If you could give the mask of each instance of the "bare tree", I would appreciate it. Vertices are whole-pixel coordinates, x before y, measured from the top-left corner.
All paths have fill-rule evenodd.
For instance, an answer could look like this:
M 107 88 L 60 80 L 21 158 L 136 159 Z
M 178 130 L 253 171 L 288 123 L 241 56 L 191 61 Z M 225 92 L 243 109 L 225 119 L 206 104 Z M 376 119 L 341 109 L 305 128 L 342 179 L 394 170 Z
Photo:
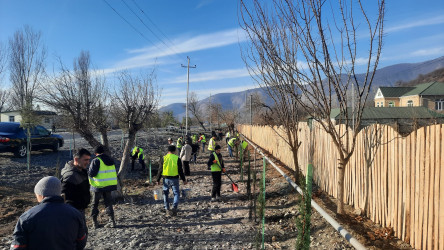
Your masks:
M 105 78 L 92 71 L 91 66 L 90 54 L 86 51 L 81 51 L 79 57 L 74 60 L 73 70 L 68 69 L 59 59 L 60 68 L 59 72 L 52 80 L 50 84 L 44 87 L 45 96 L 41 100 L 46 104 L 66 115 L 73 130 L 78 133 L 93 147 L 101 144 L 94 136 L 94 130 L 98 130 L 101 134 L 103 145 L 109 150 L 107 135 L 108 124 L 107 119 L 109 113 L 108 109 L 107 98 L 108 94 L 105 85 Z
M 188 109 L 191 113 L 202 128 L 206 131 L 206 129 L 203 123 L 204 121 L 203 116 L 204 118 L 204 116 L 201 105 L 200 106 L 199 101 L 196 93 L 195 92 L 191 92 L 189 98 L 188 105 Z
M 142 77 L 133 76 L 129 72 L 125 71 L 120 72 L 117 76 L 119 86 L 113 96 L 112 114 L 119 121 L 120 127 L 128 133 L 128 139 L 125 145 L 120 168 L 118 173 L 119 179 L 124 179 L 126 174 L 130 156 L 130 150 L 134 147 L 136 135 L 138 131 L 144 128 L 151 116 L 157 108 L 160 97 L 160 93 L 154 85 L 156 79 L 155 70 L 146 76 Z
M 9 92 L 8 90 L 1 87 L 1 85 L 6 67 L 6 60 L 7 56 L 6 52 L 6 48 L 1 42 L 0 44 L 0 114 L 4 110 L 9 100 Z M 0 121 L 1 123 L 1 119 L 0 117 Z
M 226 123 L 230 131 L 234 131 L 235 125 L 237 124 L 240 117 L 240 113 L 239 111 L 235 109 L 231 109 L 231 110 L 218 111 L 218 115 L 220 119 Z
M 9 41 L 9 58 L 10 80 L 12 84 L 12 97 L 13 105 L 20 110 L 22 110 L 27 107 L 32 109 L 33 102 L 45 72 L 45 64 L 46 50 L 41 41 L 41 32 L 35 32 L 30 26 L 25 26 L 23 29 L 17 30 Z
M 241 0 L 241 8 L 242 22 L 245 30 L 251 41 L 251 47 L 248 59 L 257 62 L 258 68 L 249 67 L 253 75 L 260 74 L 263 67 L 282 83 L 291 80 L 290 84 L 295 84 L 297 89 L 288 88 L 287 95 L 296 96 L 300 94 L 301 98 L 293 98 L 298 104 L 302 108 L 317 121 L 320 126 L 330 135 L 338 151 L 339 158 L 338 171 L 338 200 L 337 213 L 343 214 L 345 168 L 355 149 L 357 131 L 360 127 L 362 112 L 371 88 L 372 83 L 379 61 L 382 46 L 385 5 L 385 0 L 363 4 L 361 0 L 340 0 L 334 3 L 322 0 L 293 1 L 283 0 L 273 0 L 272 8 L 268 9 L 260 1 L 252 0 L 251 4 Z M 346 129 L 336 129 L 333 121 L 329 117 L 335 101 L 344 117 Z M 358 79 L 356 71 L 361 64 L 364 71 L 364 79 Z M 376 10 L 374 20 L 366 11 L 374 6 Z M 351 102 L 346 95 L 352 89 L 353 97 Z M 350 106 L 353 111 L 349 112 Z M 270 64 L 272 68 L 268 70 Z

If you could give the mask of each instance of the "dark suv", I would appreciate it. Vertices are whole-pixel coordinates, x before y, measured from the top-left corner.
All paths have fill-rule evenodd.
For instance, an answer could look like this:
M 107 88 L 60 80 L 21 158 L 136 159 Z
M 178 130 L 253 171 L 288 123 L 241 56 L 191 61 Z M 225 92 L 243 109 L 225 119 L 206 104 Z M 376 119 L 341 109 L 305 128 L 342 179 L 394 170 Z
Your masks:
M 8 122 L 0 122 L 0 152 L 12 152 L 15 156 L 20 157 L 25 157 L 27 153 L 26 143 L 27 141 L 26 130 L 20 127 L 20 123 Z M 60 147 L 62 147 L 64 143 L 63 137 L 59 135 L 53 134 L 42 126 L 38 125 L 31 129 L 31 150 L 47 149 L 51 149 L 54 151 L 58 151 Z

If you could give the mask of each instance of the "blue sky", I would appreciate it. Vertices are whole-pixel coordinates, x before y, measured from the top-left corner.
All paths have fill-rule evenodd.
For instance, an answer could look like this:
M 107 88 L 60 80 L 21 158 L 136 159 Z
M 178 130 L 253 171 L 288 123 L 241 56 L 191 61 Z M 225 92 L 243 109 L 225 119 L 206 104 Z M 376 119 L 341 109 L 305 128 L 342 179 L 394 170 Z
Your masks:
M 129 69 L 139 72 L 157 67 L 157 82 L 162 91 L 161 106 L 176 102 L 185 102 L 186 86 L 186 68 L 182 68 L 180 64 L 186 64 L 186 57 L 190 56 L 192 65 L 197 65 L 197 69 L 190 69 L 190 91 L 195 91 L 201 99 L 216 93 L 241 91 L 256 86 L 249 76 L 241 57 L 239 43 L 245 42 L 238 21 L 238 1 L 233 0 L 159 1 L 125 0 L 126 4 L 139 15 L 145 25 L 137 18 L 121 0 L 106 0 L 114 9 L 136 28 L 138 33 L 111 9 L 104 0 L 0 0 L 0 42 L 6 44 L 15 31 L 27 24 L 34 29 L 42 32 L 44 42 L 48 50 L 47 65 L 51 70 L 58 55 L 66 65 L 71 65 L 74 58 L 78 56 L 81 50 L 89 50 L 95 68 L 102 70 L 112 79 L 112 73 L 120 69 Z M 385 28 L 386 33 L 380 67 L 400 63 L 420 62 L 444 55 L 444 0 L 417 1 L 407 0 L 405 1 L 387 1 L 387 7 Z M 8 83 L 8 77 L 4 77 L 3 82 Z M 140 10 L 136 4 L 142 9 L 149 19 Z

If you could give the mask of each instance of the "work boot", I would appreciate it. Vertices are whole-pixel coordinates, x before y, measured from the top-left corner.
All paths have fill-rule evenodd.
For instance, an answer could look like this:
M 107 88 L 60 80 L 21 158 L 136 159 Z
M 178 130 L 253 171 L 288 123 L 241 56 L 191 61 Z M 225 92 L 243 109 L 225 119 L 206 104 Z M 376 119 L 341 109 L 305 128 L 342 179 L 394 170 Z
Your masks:
M 217 202 L 220 202 L 221 201 L 221 197 L 219 196 L 217 196 L 216 199 Z
M 172 216 L 176 216 L 177 214 L 177 208 L 172 208 L 171 212 L 172 214 Z
M 109 222 L 111 228 L 115 228 L 116 227 L 115 218 L 114 220 L 114 215 L 112 215 L 111 217 L 110 215 Z
M 99 224 L 97 220 L 97 217 L 93 217 L 93 229 L 98 229 L 99 228 Z
M 213 196 L 211 199 L 211 202 L 215 202 L 216 200 L 215 196 L 214 198 Z

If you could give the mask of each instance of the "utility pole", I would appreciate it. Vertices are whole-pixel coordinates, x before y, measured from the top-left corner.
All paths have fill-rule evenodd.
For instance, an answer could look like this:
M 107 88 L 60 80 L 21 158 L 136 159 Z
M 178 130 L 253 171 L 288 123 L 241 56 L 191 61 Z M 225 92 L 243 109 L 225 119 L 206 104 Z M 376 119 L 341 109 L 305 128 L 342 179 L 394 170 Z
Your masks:
M 181 67 L 186 67 L 187 69 L 187 88 L 186 105 L 186 120 L 185 135 L 188 134 L 188 105 L 189 97 L 188 99 L 189 93 L 189 70 L 190 68 L 194 68 L 198 67 L 196 65 L 192 66 L 190 66 L 190 58 L 191 57 L 187 56 L 187 62 L 188 60 L 187 66 L 186 66 L 182 64 L 181 63 Z

